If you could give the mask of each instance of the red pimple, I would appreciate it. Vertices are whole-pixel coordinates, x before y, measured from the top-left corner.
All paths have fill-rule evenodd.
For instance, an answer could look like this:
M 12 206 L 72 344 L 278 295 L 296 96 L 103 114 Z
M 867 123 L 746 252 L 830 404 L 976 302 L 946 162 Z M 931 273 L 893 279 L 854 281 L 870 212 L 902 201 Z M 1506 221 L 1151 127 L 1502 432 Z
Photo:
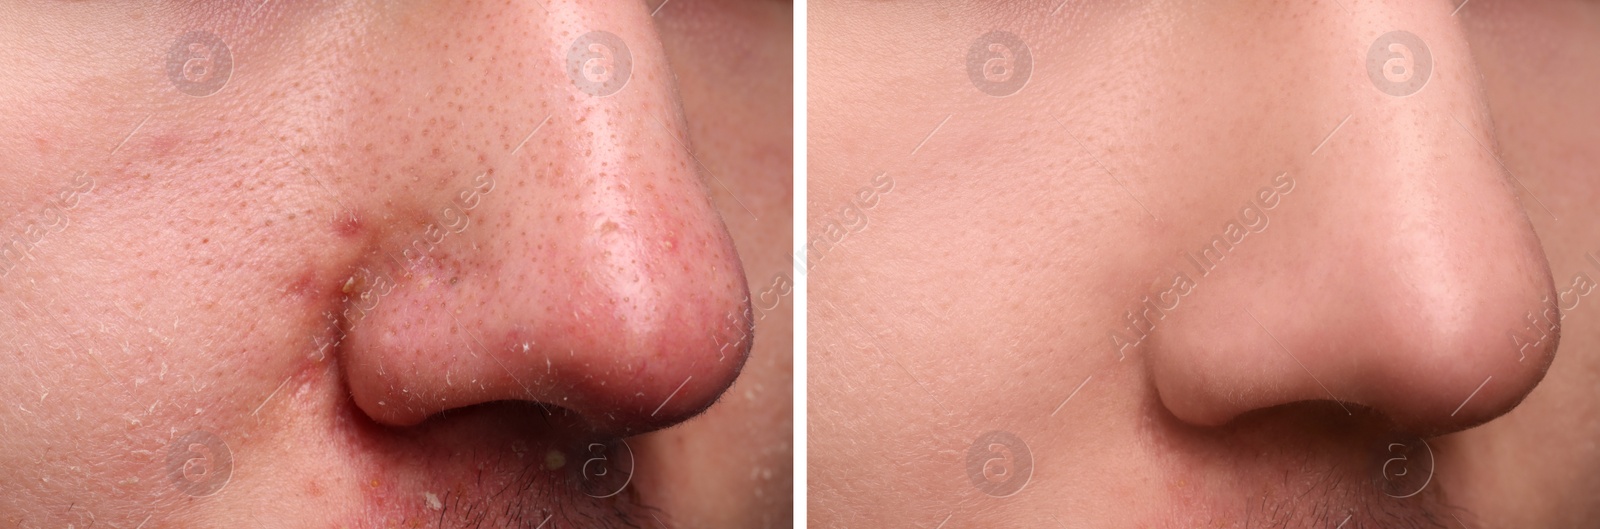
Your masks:
M 295 276 L 295 278 L 285 289 L 286 293 L 303 298 L 310 298 L 315 297 L 316 270 L 311 268 L 307 268 Z
M 663 248 L 667 251 L 669 255 L 678 255 L 681 247 L 680 242 L 680 237 L 678 233 L 673 233 L 663 238 Z
M 352 238 L 359 234 L 363 228 L 363 222 L 359 213 L 353 210 L 343 210 L 334 217 L 333 230 L 335 234 L 343 238 Z

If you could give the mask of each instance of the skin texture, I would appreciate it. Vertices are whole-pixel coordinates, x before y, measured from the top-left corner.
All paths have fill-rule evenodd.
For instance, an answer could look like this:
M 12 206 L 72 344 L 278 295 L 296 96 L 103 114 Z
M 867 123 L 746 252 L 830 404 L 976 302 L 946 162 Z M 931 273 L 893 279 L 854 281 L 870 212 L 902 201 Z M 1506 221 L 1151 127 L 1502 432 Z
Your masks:
M 790 525 L 791 314 L 786 295 L 766 288 L 787 270 L 791 223 L 791 6 L 784 2 L 730 1 L 672 4 L 564 2 L 24 3 L 0 8 L 1 115 L 0 202 L 6 257 L 0 284 L 0 366 L 0 518 L 14 526 L 214 527 L 562 526 L 774 527 Z M 628 82 L 600 95 L 572 76 L 599 75 L 567 59 L 573 41 L 592 30 L 609 31 L 628 47 Z M 207 48 L 173 47 L 194 30 L 213 34 L 228 47 L 231 66 L 188 62 Z M 226 84 L 197 91 L 186 83 L 209 75 L 226 70 Z
M 809 516 L 815 526 L 1036 527 L 1589 527 L 1600 515 L 1596 501 L 1600 324 L 1575 276 L 1600 272 L 1583 254 L 1597 251 L 1594 103 L 1586 94 L 1600 73 L 1594 3 L 1475 1 L 1458 12 L 1451 2 L 921 3 L 832 0 L 812 4 L 809 47 L 811 380 Z M 1021 91 L 1001 98 L 981 91 L 968 74 L 968 46 L 995 28 L 1018 35 L 1031 51 L 1032 69 Z M 1398 28 L 1418 36 L 1431 53 L 1431 75 L 1421 89 L 1402 97 L 1383 92 L 1368 74 L 1368 53 L 1376 38 Z M 893 188 L 866 206 L 858 191 L 891 179 Z M 1010 491 L 983 488 L 1021 478 Z M 1017 444 L 983 435 L 1008 431 Z

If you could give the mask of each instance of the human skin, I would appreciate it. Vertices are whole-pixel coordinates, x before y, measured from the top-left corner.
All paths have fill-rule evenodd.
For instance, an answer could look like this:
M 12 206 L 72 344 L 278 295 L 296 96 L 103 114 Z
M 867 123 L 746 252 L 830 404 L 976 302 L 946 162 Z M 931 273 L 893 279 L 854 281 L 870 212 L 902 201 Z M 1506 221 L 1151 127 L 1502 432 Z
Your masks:
M 830 0 L 812 3 L 809 26 L 810 396 L 808 517 L 818 527 L 909 525 L 927 527 L 1591 527 L 1598 518 L 1600 319 L 1589 285 L 1600 271 L 1584 254 L 1600 252 L 1594 168 L 1599 107 L 1587 93 L 1600 76 L 1594 3 L 1474 1 L 1459 10 L 1450 2 L 1067 3 L 1049 2 L 927 4 Z M 1015 94 L 999 98 L 979 90 L 966 69 L 969 44 L 995 28 L 1017 34 L 1032 52 L 1031 79 Z M 1369 46 L 1396 28 L 1417 35 L 1432 53 L 1431 78 L 1403 97 L 1384 92 L 1368 74 Z M 1026 484 L 994 496 L 980 489 L 1020 471 L 1032 461 Z M 1010 432 L 1032 455 L 977 442 L 988 431 Z M 868 208 L 855 193 L 883 177 L 894 185 Z M 1192 259 L 1220 236 L 1230 243 L 1202 269 Z
M 0 367 L 0 519 L 18 527 L 462 527 L 761 527 L 788 526 L 791 509 L 791 313 L 786 297 L 753 299 L 790 267 L 791 15 L 787 2 L 728 1 L 677 3 L 496 2 L 30 3 L 0 7 L 0 121 L 0 208 L 6 259 L 0 262 L 0 336 L 7 359 Z M 614 33 L 632 56 L 628 81 L 604 92 L 591 83 L 616 77 L 615 49 L 609 71 L 569 71 L 569 46 L 592 29 Z M 216 48 L 177 46 L 192 31 L 207 31 L 225 43 L 232 59 L 224 85 L 196 88 L 222 63 L 189 60 Z

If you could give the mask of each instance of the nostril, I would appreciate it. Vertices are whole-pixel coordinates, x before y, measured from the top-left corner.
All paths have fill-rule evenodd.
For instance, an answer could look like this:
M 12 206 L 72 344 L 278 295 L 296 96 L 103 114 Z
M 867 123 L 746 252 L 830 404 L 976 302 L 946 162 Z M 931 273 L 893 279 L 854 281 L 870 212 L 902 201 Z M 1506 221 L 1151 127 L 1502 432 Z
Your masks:
M 1306 401 L 1330 402 L 1351 416 L 1366 408 L 1401 429 L 1427 435 L 1447 433 L 1475 426 L 1511 411 L 1533 390 L 1547 371 L 1559 341 L 1559 312 L 1549 296 L 1534 304 L 1514 282 L 1500 282 L 1498 287 L 1482 286 L 1467 292 L 1460 305 L 1335 303 L 1318 296 L 1325 304 L 1305 307 L 1296 312 L 1243 309 L 1237 317 L 1202 309 L 1180 314 L 1154 337 L 1146 362 L 1162 403 L 1178 418 L 1196 425 L 1219 426 L 1253 410 Z

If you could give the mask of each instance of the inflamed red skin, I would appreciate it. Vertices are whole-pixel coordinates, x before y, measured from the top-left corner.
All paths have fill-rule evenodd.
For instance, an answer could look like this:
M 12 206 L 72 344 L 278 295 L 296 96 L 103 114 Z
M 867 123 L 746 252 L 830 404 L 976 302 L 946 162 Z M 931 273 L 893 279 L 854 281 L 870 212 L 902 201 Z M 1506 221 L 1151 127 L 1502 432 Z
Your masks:
M 285 2 L 47 3 L 2 9 L 0 103 L 0 197 L 0 237 L 23 236 L 1 280 L 0 413 L 0 518 L 23 526 L 212 527 L 388 527 L 753 526 L 788 525 L 789 311 L 783 303 L 754 306 L 751 283 L 766 285 L 789 268 L 789 5 L 769 2 L 692 3 L 541 2 Z

